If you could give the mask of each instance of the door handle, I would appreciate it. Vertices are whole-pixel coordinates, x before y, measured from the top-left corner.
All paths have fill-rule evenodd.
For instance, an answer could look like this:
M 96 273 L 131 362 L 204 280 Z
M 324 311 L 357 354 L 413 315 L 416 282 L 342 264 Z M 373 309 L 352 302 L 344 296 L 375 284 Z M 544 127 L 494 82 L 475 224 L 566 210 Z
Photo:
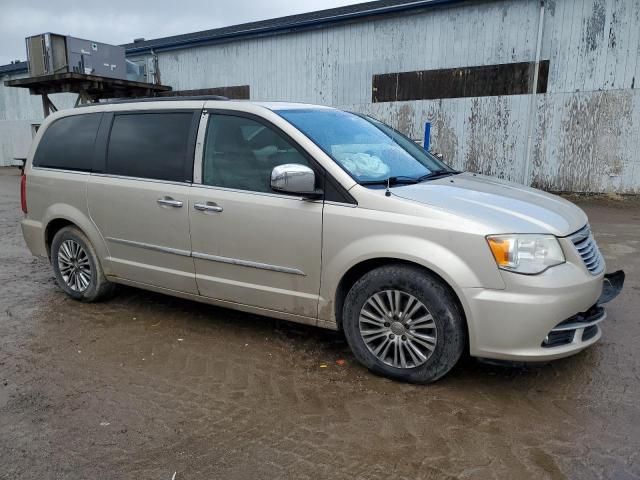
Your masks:
M 183 206 L 183 202 L 178 200 L 176 200 L 170 197 L 165 197 L 157 199 L 157 203 L 164 206 L 168 206 L 176 208 L 180 208 Z
M 222 207 L 212 202 L 208 202 L 206 203 L 196 203 L 194 204 L 194 208 L 199 211 L 208 212 L 212 212 L 219 213 L 223 211 Z

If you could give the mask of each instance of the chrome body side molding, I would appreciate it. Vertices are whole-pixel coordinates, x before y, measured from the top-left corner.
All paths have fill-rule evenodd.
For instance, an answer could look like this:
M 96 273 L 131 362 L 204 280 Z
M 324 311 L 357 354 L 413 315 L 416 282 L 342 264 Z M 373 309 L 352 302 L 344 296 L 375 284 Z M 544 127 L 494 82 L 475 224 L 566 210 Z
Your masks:
M 232 258 L 189 251 L 129 240 L 111 237 L 107 237 L 106 240 L 124 245 L 133 246 L 150 250 L 211 261 L 260 269 L 267 270 L 296 275 L 306 276 L 304 272 L 295 268 L 280 266 Z
M 297 275 L 305 276 L 305 273 L 299 269 L 274 265 L 232 258 L 214 255 L 192 252 L 192 256 L 195 258 L 212 261 L 248 267 L 285 273 Z
M 192 253 L 186 250 L 178 249 L 140 242 L 117 238 L 111 237 L 106 237 L 106 240 L 112 242 L 130 246 L 133 246 L 150 250 L 173 254 L 183 256 L 190 257 Z

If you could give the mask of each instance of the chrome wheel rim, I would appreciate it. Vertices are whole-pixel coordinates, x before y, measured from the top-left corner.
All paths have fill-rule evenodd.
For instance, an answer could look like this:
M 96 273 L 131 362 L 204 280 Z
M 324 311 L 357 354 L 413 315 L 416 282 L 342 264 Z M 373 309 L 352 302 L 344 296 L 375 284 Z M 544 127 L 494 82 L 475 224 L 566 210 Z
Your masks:
M 57 257 L 59 270 L 63 280 L 70 289 L 76 292 L 84 292 L 89 286 L 91 282 L 92 274 L 90 262 L 87 254 L 80 244 L 73 240 L 65 240 L 60 246 Z
M 437 329 L 434 319 L 424 304 L 415 297 L 405 292 L 398 290 L 386 290 L 373 294 L 364 304 L 359 315 L 359 328 L 362 339 L 370 352 L 385 364 L 397 368 L 413 368 L 424 364 L 431 356 L 436 348 L 437 340 Z

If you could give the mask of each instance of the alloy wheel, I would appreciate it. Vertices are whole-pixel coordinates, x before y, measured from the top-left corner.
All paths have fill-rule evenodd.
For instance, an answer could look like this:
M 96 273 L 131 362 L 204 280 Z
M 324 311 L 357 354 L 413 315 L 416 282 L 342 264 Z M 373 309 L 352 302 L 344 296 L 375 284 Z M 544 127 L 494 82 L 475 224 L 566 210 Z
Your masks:
M 73 240 L 65 240 L 60 246 L 57 257 L 59 270 L 63 280 L 71 290 L 79 293 L 83 292 L 89 287 L 92 277 L 91 265 L 87 254 L 81 245 L 77 242 Z
M 365 302 L 360 312 L 359 321 L 359 329 L 363 340 L 370 352 L 387 365 L 397 368 L 413 368 L 424 364 L 432 355 L 437 343 L 437 329 L 434 319 L 424 304 L 411 294 L 398 290 L 385 290 L 374 294 Z

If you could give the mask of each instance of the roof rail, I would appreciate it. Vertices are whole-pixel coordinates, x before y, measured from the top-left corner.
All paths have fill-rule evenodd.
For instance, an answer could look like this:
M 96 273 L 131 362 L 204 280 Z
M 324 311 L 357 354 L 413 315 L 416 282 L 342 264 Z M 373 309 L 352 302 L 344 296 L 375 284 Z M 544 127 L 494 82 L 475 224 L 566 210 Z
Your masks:
M 145 102 L 180 101 L 187 101 L 192 100 L 203 101 L 210 100 L 225 101 L 230 99 L 224 96 L 216 95 L 181 96 L 177 95 L 171 96 L 149 97 L 115 99 L 102 102 L 83 104 L 76 106 L 79 107 L 114 104 L 121 104 Z

